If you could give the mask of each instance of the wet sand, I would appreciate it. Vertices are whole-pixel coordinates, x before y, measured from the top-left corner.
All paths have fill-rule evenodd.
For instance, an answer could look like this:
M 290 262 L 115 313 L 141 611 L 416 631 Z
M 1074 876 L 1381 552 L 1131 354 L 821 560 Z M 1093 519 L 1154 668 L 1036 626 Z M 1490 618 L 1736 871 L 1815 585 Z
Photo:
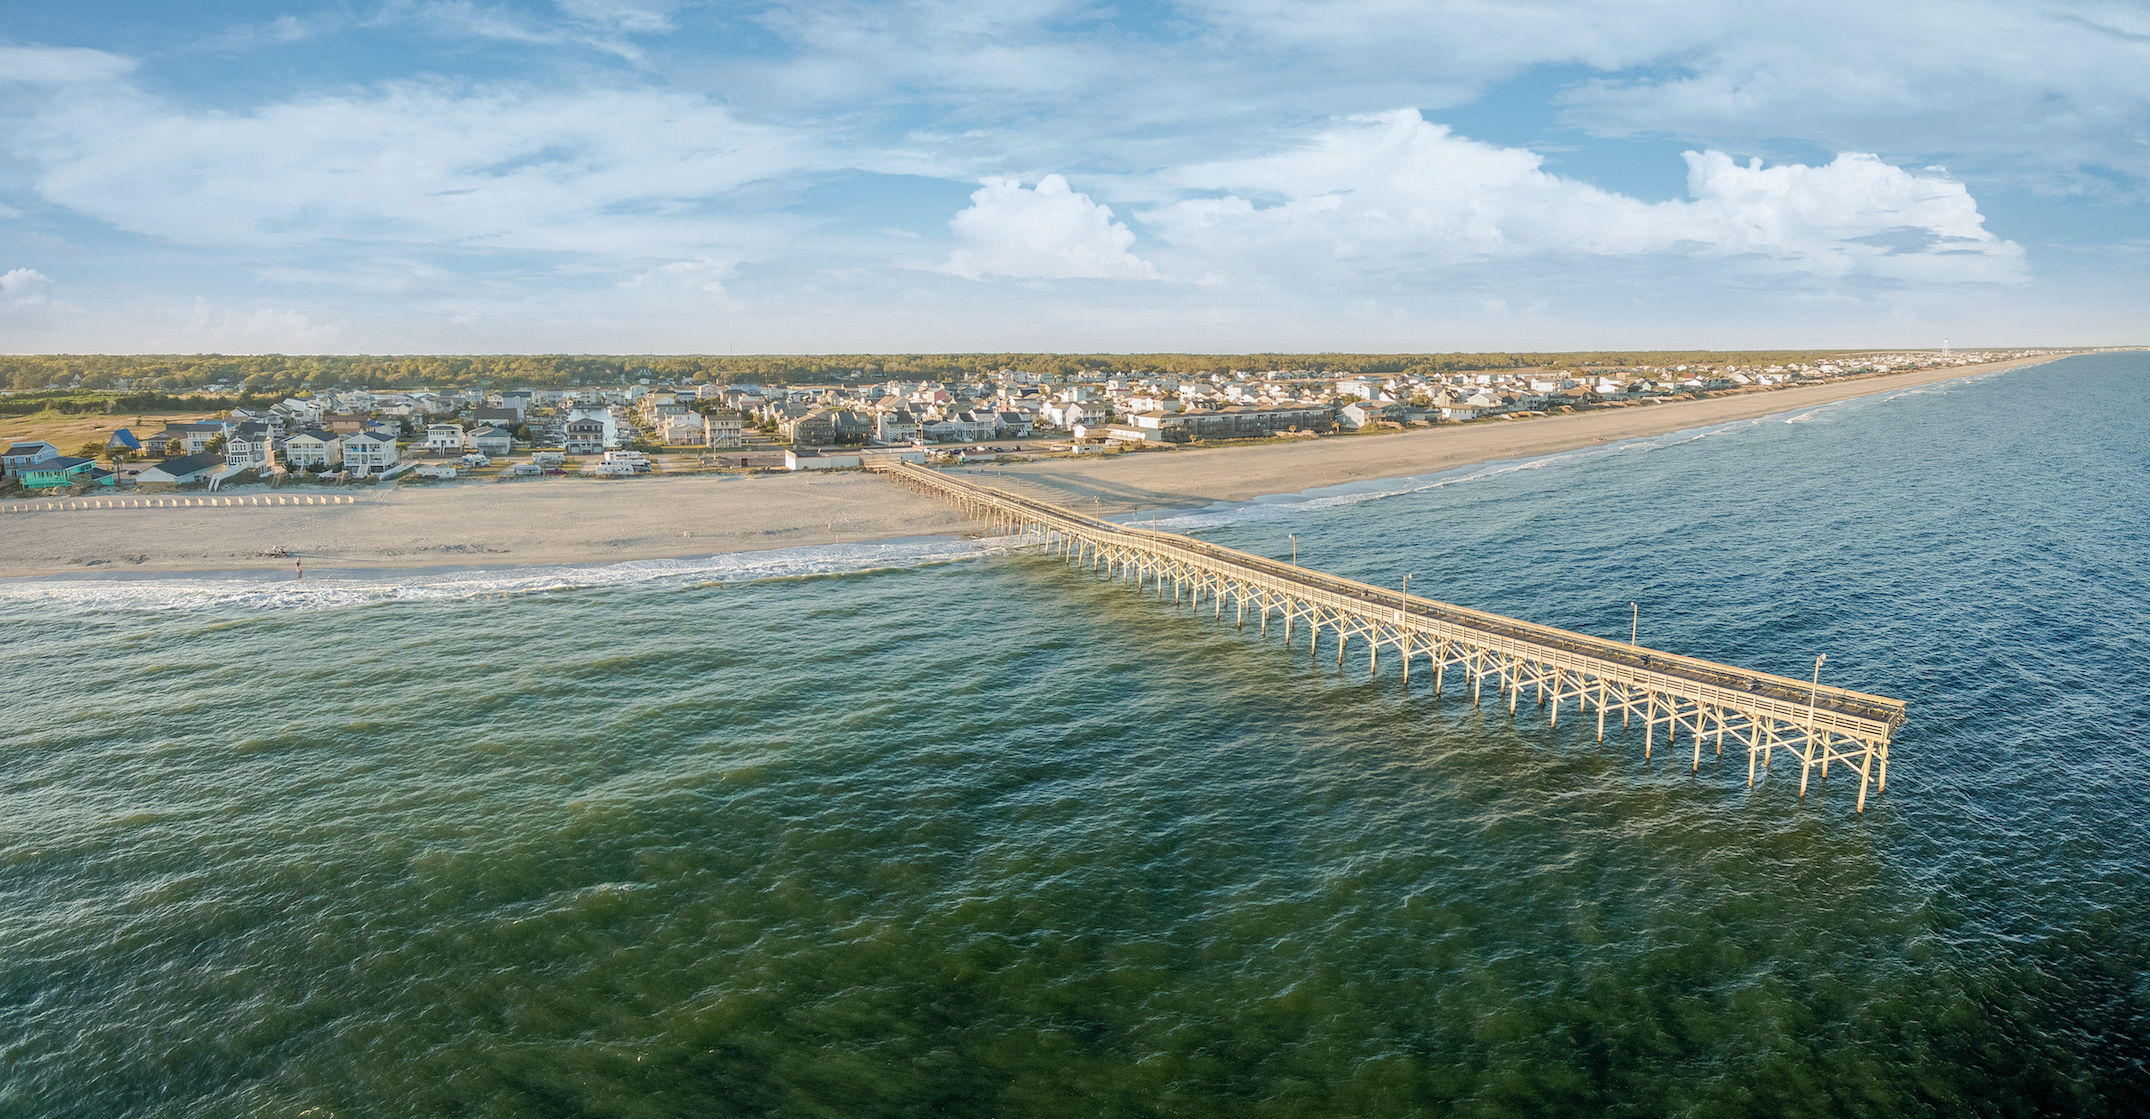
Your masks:
M 770 475 L 599 480 L 582 478 L 404 487 L 243 487 L 219 491 L 218 497 L 337 493 L 354 496 L 353 504 L 320 506 L 229 506 L 0 513 L 0 576 L 111 570 L 292 570 L 301 561 L 309 572 L 464 564 L 599 563 L 970 532 L 976 527 L 948 506 L 869 475 L 847 472 L 827 475 Z M 280 547 L 288 556 L 262 555 Z

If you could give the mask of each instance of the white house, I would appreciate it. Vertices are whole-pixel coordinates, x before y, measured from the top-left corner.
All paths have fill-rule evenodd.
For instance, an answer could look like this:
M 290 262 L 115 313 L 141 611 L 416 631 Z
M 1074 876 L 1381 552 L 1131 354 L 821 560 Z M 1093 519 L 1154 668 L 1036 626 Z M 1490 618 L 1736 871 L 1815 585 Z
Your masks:
M 274 437 L 266 430 L 247 431 L 243 430 L 228 437 L 223 453 L 226 465 L 239 468 L 252 468 L 259 469 L 269 466 L 273 461 Z M 257 428 L 263 425 L 248 424 L 243 427 Z
M 1058 427 L 1071 429 L 1078 424 L 1094 425 L 1103 423 L 1110 414 L 1110 409 L 1102 403 L 1070 401 L 1059 401 L 1046 404 L 1040 414 L 1051 424 Z
M 578 407 L 570 410 L 566 421 L 570 424 L 580 421 L 594 422 L 600 425 L 599 449 L 616 448 L 620 445 L 618 426 L 619 418 L 610 407 L 598 408 L 586 408 Z
M 341 441 L 333 434 L 317 429 L 299 431 L 287 440 L 284 447 L 287 464 L 294 470 L 318 466 L 326 468 L 338 465 L 342 460 Z
M 1102 439 L 1108 442 L 1129 443 L 1160 442 L 1163 438 L 1161 430 L 1130 424 L 1104 424 L 1100 425 L 1079 425 L 1072 431 L 1077 440 Z
M 225 466 L 225 461 L 222 455 L 204 453 L 165 460 L 140 472 L 136 478 L 137 484 L 174 483 L 191 483 L 205 480 L 209 475 Z
M 497 426 L 488 425 L 473 429 L 467 434 L 466 442 L 471 449 L 490 455 L 507 455 L 512 448 L 512 436 L 510 432 Z
M 426 426 L 426 434 L 422 445 L 425 450 L 441 452 L 462 452 L 466 445 L 464 429 L 457 423 L 431 423 Z
M 919 438 L 920 426 L 913 413 L 906 410 L 890 410 L 877 413 L 875 419 L 875 438 L 882 442 L 912 442 Z
M 691 413 L 677 415 L 660 416 L 654 424 L 658 441 L 666 445 L 704 445 L 707 437 L 704 417 Z
M 344 466 L 355 473 L 369 473 L 387 469 L 398 462 L 397 444 L 393 438 L 383 434 L 363 432 L 344 436 L 340 441 Z

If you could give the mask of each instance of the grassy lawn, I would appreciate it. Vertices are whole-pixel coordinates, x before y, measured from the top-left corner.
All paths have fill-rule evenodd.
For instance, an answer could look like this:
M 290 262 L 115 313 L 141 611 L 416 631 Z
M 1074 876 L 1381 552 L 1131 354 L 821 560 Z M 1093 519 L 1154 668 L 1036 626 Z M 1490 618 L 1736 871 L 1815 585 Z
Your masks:
M 139 437 L 162 429 L 169 422 L 191 422 L 211 418 L 215 412 L 181 412 L 132 414 L 66 413 L 47 410 L 18 416 L 0 416 L 0 444 L 42 439 L 59 447 L 62 454 L 72 456 L 83 443 L 93 439 L 103 444 L 117 428 L 127 427 Z

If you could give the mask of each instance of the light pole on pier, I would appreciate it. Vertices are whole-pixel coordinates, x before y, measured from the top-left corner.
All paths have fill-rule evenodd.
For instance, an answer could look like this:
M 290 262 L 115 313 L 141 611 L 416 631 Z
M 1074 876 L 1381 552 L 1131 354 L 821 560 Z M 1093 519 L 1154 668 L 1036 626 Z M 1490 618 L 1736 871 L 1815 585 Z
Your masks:
M 1818 679 L 1823 663 L 1826 659 L 1825 653 L 1818 656 L 1815 664 L 1812 687 L 1810 694 L 1810 707 L 1808 717 L 1809 732 L 1811 735 L 1818 699 Z
M 1287 534 L 1291 541 L 1292 549 L 1292 565 L 1296 567 L 1296 545 L 1297 543 L 1295 534 Z
M 1631 601 L 1631 648 L 1636 645 L 1639 632 L 1639 605 Z
M 1405 597 L 1408 597 L 1408 583 L 1412 573 L 1407 573 L 1403 576 L 1402 583 L 1402 592 Z

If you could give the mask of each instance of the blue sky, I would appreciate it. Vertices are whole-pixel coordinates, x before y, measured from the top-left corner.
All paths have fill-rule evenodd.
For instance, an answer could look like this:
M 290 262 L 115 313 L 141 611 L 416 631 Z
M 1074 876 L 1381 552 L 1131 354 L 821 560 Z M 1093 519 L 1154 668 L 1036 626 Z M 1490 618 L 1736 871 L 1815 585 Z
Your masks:
M 163 4 L 77 0 L 0 14 L 0 349 L 9 352 L 649 352 L 1437 350 L 1523 348 L 2120 344 L 2150 339 L 2150 10 L 2138 3 L 1608 1 L 1196 0 L 1184 3 L 707 3 L 631 0 Z

